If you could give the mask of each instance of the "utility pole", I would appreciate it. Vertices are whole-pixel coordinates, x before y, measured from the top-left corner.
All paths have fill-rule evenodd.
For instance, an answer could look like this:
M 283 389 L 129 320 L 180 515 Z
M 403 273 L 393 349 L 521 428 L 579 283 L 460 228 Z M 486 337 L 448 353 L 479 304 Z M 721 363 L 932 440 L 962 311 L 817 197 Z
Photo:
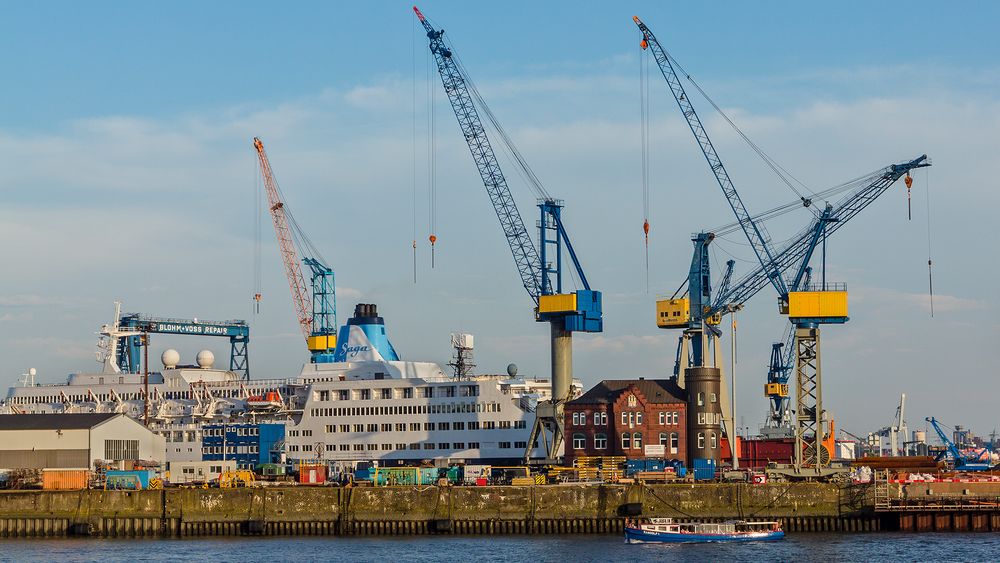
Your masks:
M 149 413 L 150 409 L 149 390 L 149 361 L 148 357 L 149 345 L 149 333 L 145 331 L 142 335 L 142 342 L 144 350 L 144 423 L 147 428 L 149 427 Z
M 735 381 L 736 377 L 737 349 L 736 339 L 737 319 L 737 315 L 735 311 L 732 313 L 731 334 L 731 389 L 730 414 L 731 426 L 735 427 L 735 416 L 736 390 Z M 737 452 L 739 449 L 739 445 L 735 443 L 738 438 L 737 434 L 732 427 L 727 429 L 732 435 L 728 437 L 735 446 Z M 738 457 L 734 456 L 732 462 L 734 471 L 739 468 Z

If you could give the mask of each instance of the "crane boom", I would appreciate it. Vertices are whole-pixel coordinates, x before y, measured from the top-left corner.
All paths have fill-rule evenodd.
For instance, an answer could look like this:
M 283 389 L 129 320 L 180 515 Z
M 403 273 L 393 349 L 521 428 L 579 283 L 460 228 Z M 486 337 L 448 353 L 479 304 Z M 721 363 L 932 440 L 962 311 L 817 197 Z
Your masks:
M 266 193 L 268 198 L 269 208 L 277 237 L 279 249 L 287 279 L 289 283 L 298 322 L 304 338 L 308 341 L 312 329 L 311 300 L 300 263 L 285 210 L 277 185 L 262 142 L 259 138 L 255 137 L 253 142 L 257 153 Z
M 802 272 L 802 260 L 812 253 L 818 241 L 815 235 L 819 227 L 825 228 L 825 237 L 828 237 L 842 227 L 885 192 L 894 183 L 913 169 L 930 166 L 926 154 L 910 161 L 891 165 L 877 172 L 873 181 L 867 185 L 846 195 L 838 202 L 832 206 L 832 210 L 815 219 L 778 253 L 775 259 L 779 274 L 790 269 L 796 264 L 800 264 L 798 271 Z M 770 270 L 761 264 L 733 285 L 725 295 L 719 295 L 709 315 L 734 307 L 739 307 L 766 286 L 770 277 Z
M 446 92 L 497 216 L 511 251 L 523 285 L 531 297 L 537 304 L 542 291 L 540 275 L 537 269 L 540 262 L 537 250 L 526 229 L 476 107 L 466 80 L 443 39 L 444 30 L 435 30 L 415 5 L 413 10 L 426 31 L 430 42 L 430 50 L 433 54 Z
M 759 261 L 768 273 L 768 277 L 780 295 L 786 295 L 788 291 L 764 230 L 755 222 L 742 201 L 725 167 L 682 85 L 669 56 L 649 29 L 638 17 L 634 15 L 633 20 L 644 35 L 644 45 L 650 49 L 673 95 L 713 173 Z

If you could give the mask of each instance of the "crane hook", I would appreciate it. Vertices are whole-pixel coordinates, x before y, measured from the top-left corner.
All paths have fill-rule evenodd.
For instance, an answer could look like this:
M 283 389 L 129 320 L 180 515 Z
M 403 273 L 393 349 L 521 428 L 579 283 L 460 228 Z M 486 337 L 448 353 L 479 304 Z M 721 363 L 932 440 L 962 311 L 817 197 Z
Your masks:
M 908 220 L 912 220 L 912 210 L 911 187 L 914 181 L 908 171 L 904 179 L 907 190 L 908 216 Z

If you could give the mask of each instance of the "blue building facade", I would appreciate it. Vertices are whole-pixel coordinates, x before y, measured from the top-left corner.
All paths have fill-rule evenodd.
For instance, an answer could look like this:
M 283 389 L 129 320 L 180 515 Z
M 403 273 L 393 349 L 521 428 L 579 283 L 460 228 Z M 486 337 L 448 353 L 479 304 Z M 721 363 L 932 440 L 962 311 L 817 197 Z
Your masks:
M 238 423 L 234 424 L 206 424 L 203 429 L 202 457 L 203 461 L 235 460 L 239 468 L 252 469 L 260 464 L 274 462 L 278 459 L 272 459 L 272 451 L 285 437 L 285 426 L 281 424 L 259 423 Z

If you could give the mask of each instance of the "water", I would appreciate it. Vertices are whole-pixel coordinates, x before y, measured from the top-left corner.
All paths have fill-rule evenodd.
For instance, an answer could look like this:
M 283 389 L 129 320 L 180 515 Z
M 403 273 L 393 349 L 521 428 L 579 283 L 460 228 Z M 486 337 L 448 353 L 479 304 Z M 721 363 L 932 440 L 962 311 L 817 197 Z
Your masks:
M 1000 559 L 1000 534 L 961 534 L 955 533 L 921 534 L 880 533 L 873 534 L 793 534 L 781 541 L 743 544 L 627 545 L 619 536 L 466 536 L 375 538 L 234 538 L 144 540 L 65 539 L 0 541 L 0 561 L 56 561 L 63 563 L 94 561 L 170 562 L 191 560 L 207 563 L 262 561 L 385 561 L 394 563 L 403 561 L 479 563 L 490 561 L 517 562 L 555 562 L 696 561 L 700 563 L 719 561 L 802 561 L 820 563 L 831 561 L 995 561 Z

